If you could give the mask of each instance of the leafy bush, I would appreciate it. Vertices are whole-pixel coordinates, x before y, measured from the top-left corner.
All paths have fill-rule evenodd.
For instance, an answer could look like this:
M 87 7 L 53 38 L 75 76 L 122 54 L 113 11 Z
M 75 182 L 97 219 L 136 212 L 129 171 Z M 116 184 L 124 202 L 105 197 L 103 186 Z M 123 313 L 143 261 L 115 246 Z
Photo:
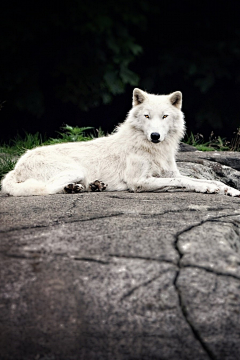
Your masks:
M 60 137 L 54 138 L 50 138 L 47 142 L 46 140 L 45 144 L 55 144 L 65 142 L 66 142 L 87 141 L 92 139 L 93 137 L 89 135 L 85 135 L 87 130 L 91 130 L 94 128 L 90 127 L 83 127 L 79 128 L 78 126 L 74 127 L 67 125 L 67 124 L 60 129 L 64 130 L 61 132 L 57 132 L 59 136 Z
M 212 132 L 209 137 L 209 141 L 205 142 L 204 139 L 203 135 L 198 133 L 199 134 L 194 135 L 192 132 L 188 137 L 188 134 L 184 142 L 197 148 L 198 150 L 203 151 L 225 151 L 230 150 L 230 143 L 224 138 L 219 137 L 221 136 L 215 137 L 214 138 L 214 133 Z

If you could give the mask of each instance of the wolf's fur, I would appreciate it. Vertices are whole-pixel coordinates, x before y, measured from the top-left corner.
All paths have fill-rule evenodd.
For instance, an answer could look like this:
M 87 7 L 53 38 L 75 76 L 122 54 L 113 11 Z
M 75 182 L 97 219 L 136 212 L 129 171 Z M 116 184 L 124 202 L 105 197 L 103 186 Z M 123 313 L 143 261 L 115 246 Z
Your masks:
M 98 179 L 108 184 L 107 191 L 113 191 L 129 190 L 134 191 L 159 191 L 169 188 L 179 187 L 194 191 L 227 194 L 233 196 L 239 196 L 240 192 L 217 181 L 200 180 L 181 176 L 176 166 L 175 157 L 180 139 L 183 137 L 185 128 L 183 114 L 181 110 L 182 94 L 178 91 L 168 95 L 152 95 L 138 89 L 134 89 L 133 96 L 133 106 L 125 120 L 112 135 L 87 142 L 67 143 L 40 147 L 27 151 L 18 161 L 13 171 L 8 173 L 2 182 L 2 192 L 17 196 L 42 195 L 59 193 L 70 184 L 72 189 L 77 183 L 77 190 L 90 191 L 89 184 Z M 155 138 L 160 134 L 160 141 Z

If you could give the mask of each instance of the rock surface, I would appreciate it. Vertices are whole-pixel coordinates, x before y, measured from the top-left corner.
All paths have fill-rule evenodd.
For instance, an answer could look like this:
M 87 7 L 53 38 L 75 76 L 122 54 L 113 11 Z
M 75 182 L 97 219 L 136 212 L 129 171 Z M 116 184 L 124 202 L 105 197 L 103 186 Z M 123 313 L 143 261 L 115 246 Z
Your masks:
M 183 191 L 172 191 L 167 193 L 130 193 L 126 192 L 69 194 L 40 197 L 0 197 L 0 360 L 188 360 L 239 360 L 240 354 L 240 199 L 220 195 L 200 194 Z M 180 171 L 198 177 L 206 176 L 232 182 L 238 187 L 240 157 L 234 153 L 215 153 L 185 152 L 178 155 Z
M 180 152 L 177 157 L 178 166 L 180 171 L 183 175 L 192 177 L 197 178 L 203 178 L 211 180 L 216 180 L 221 181 L 230 186 L 240 189 L 240 153 L 232 152 L 206 152 L 196 151 L 194 152 Z

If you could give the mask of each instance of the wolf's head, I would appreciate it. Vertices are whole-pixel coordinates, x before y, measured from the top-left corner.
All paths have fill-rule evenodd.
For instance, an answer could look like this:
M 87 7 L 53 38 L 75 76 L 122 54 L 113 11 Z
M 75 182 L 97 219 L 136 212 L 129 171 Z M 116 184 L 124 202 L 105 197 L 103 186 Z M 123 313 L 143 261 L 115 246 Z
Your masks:
M 181 110 L 182 102 L 182 94 L 179 90 L 169 95 L 157 95 L 149 94 L 137 88 L 135 88 L 133 92 L 133 108 L 131 109 L 127 120 L 134 128 L 143 132 L 148 141 L 155 143 L 163 142 L 168 137 L 173 136 L 177 142 L 183 137 L 185 128 L 183 114 Z

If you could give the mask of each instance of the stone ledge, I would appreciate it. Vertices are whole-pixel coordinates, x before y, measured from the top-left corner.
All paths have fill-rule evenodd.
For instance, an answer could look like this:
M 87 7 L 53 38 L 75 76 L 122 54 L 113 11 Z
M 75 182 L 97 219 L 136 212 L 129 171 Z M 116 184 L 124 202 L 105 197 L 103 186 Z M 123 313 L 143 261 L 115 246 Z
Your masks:
M 210 360 L 238 360 L 240 351 L 240 207 L 240 199 L 225 196 L 178 191 L 165 193 L 130 193 L 126 192 L 69 194 L 40 197 L 13 197 L 1 196 L 0 219 L 0 348 L 1 360 L 104 360 L 108 359 L 131 360 Z M 198 152 L 193 152 L 181 158 L 181 163 L 196 165 L 198 160 L 216 163 Z

